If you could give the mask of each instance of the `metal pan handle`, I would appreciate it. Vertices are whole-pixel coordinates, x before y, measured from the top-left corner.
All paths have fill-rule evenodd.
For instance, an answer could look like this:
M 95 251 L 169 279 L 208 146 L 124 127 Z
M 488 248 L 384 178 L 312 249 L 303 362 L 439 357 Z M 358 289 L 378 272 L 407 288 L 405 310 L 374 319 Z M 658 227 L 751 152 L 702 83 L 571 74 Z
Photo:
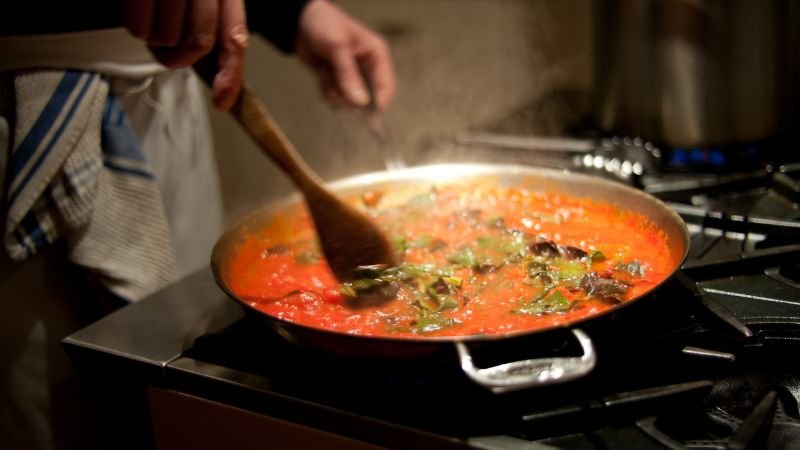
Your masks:
M 560 357 L 524 360 L 507 363 L 487 368 L 476 368 L 472 361 L 472 357 L 466 344 L 462 342 L 455 343 L 462 369 L 468 377 L 478 384 L 494 392 L 499 393 L 566 382 L 582 377 L 591 371 L 596 366 L 596 355 L 593 343 L 587 334 L 579 329 L 570 329 L 582 347 L 583 355 L 579 357 Z

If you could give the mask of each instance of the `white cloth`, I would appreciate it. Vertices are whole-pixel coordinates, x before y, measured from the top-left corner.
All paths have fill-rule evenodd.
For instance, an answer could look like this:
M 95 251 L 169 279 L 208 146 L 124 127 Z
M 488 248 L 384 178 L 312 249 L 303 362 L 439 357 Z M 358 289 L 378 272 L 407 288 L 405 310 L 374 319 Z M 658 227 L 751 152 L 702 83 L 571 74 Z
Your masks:
M 222 196 L 205 96 L 206 88 L 191 69 L 163 73 L 142 83 L 135 83 L 119 78 L 112 78 L 112 91 L 120 101 L 140 140 L 161 192 L 166 212 L 179 276 L 185 276 L 209 264 L 211 248 L 223 229 L 224 216 Z
M 15 261 L 23 261 L 60 239 L 67 239 L 70 261 L 90 271 L 107 290 L 124 299 L 137 300 L 173 282 L 177 276 L 162 200 L 149 165 L 116 97 L 108 96 L 108 84 L 99 74 L 80 71 L 47 69 L 18 72 L 13 76 L 16 109 L 14 141 L 8 162 L 4 243 L 9 254 Z

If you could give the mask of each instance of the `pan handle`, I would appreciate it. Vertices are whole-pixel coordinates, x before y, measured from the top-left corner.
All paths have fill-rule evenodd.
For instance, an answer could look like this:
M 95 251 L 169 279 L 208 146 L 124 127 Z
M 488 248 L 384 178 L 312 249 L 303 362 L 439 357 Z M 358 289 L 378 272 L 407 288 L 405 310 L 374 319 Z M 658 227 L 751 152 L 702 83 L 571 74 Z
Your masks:
M 537 387 L 566 382 L 582 377 L 591 371 L 596 366 L 596 355 L 593 343 L 587 334 L 579 329 L 570 329 L 572 333 L 582 347 L 583 355 L 579 357 L 560 357 L 524 360 L 507 363 L 487 368 L 475 368 L 467 346 L 464 342 L 455 342 L 462 369 L 468 377 L 478 384 L 494 392 L 499 393 L 533 387 Z

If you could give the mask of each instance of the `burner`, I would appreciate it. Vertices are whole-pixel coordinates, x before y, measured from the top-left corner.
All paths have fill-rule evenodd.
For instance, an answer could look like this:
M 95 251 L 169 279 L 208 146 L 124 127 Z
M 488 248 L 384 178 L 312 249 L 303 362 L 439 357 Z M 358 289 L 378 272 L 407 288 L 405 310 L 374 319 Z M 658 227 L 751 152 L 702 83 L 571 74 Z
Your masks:
M 794 205 L 800 204 L 800 163 L 793 163 L 780 166 L 773 177 L 772 189 L 790 203 Z
M 786 402 L 774 389 L 761 394 L 759 389 L 752 386 L 742 387 L 742 380 L 737 380 L 734 386 L 725 381 L 717 383 L 709 396 L 703 403 L 703 408 L 677 413 L 667 413 L 640 419 L 636 423 L 639 428 L 668 449 L 791 449 L 800 441 L 800 419 L 796 413 L 796 404 L 790 401 L 790 409 L 785 406 Z
M 800 288 L 800 263 L 793 263 L 784 265 L 779 268 L 777 273 L 786 280 L 792 282 L 794 286 Z

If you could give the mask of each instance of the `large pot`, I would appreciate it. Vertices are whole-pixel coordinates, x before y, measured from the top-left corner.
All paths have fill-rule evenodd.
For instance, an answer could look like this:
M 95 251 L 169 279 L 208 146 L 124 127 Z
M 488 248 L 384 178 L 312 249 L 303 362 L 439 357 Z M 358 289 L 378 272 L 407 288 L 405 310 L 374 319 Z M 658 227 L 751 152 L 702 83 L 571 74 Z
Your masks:
M 384 359 L 416 357 L 453 349 L 458 353 L 462 369 L 474 381 L 494 391 L 504 391 L 563 382 L 582 377 L 591 371 L 596 363 L 595 349 L 588 335 L 579 326 L 616 314 L 620 310 L 640 301 L 645 295 L 624 302 L 600 314 L 571 323 L 567 327 L 581 345 L 583 356 L 521 360 L 479 370 L 473 365 L 470 346 L 500 345 L 520 337 L 537 336 L 553 330 L 539 330 L 484 336 L 397 338 L 356 335 L 313 328 L 283 320 L 263 313 L 231 291 L 227 268 L 235 256 L 235 249 L 251 230 L 258 230 L 280 209 L 298 201 L 298 195 L 265 206 L 232 227 L 221 236 L 213 249 L 211 267 L 218 285 L 247 312 L 263 320 L 280 334 L 291 341 L 342 355 Z M 490 178 L 501 185 L 523 187 L 533 190 L 557 190 L 576 197 L 583 197 L 610 203 L 643 215 L 662 228 L 668 240 L 672 274 L 680 267 L 688 251 L 689 234 L 685 224 L 676 212 L 652 196 L 619 183 L 599 178 L 562 171 L 516 166 L 465 164 L 461 165 L 435 165 L 361 175 L 331 183 L 330 187 L 344 197 L 356 196 L 364 192 L 377 190 L 403 199 L 414 193 L 429 191 L 432 183 Z
M 639 137 L 670 147 L 723 147 L 727 145 L 753 143 L 787 135 L 796 124 L 798 103 L 797 77 L 800 71 L 799 32 L 800 6 L 792 0 L 594 0 L 593 5 L 593 50 L 594 114 L 599 126 L 606 132 Z

